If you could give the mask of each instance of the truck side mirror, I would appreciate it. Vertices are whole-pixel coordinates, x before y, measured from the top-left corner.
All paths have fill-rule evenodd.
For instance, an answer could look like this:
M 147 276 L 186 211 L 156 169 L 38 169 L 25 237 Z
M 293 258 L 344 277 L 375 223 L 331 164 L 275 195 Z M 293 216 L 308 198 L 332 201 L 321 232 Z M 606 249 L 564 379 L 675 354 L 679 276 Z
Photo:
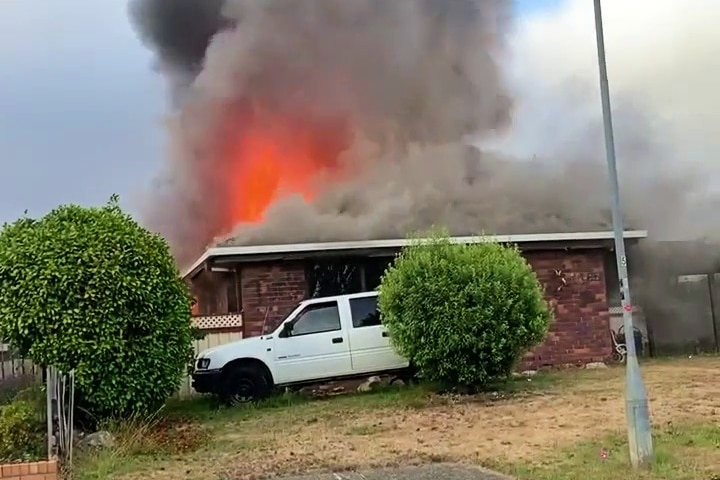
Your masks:
M 291 322 L 288 322 L 283 325 L 282 333 L 282 337 L 290 337 L 292 334 L 293 326 Z

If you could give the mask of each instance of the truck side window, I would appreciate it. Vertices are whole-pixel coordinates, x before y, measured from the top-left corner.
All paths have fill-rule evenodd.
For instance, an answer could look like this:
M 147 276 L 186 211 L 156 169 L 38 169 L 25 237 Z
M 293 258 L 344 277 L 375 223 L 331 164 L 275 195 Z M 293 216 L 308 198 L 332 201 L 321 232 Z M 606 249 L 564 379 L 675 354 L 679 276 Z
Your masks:
M 350 299 L 350 304 L 353 327 L 357 328 L 381 325 L 380 317 L 377 305 L 377 296 L 372 296 L 368 297 L 365 297 Z
M 328 302 L 310 305 L 303 311 L 299 315 L 293 323 L 292 332 L 291 336 L 295 336 L 313 334 L 341 330 L 341 322 L 337 302 Z

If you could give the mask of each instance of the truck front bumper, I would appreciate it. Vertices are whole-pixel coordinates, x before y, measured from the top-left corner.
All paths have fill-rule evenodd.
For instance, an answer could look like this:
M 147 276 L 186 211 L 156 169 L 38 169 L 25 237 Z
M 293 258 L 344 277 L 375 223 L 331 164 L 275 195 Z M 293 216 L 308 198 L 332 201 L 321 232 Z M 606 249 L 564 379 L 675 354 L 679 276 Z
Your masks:
M 192 387 L 197 393 L 204 394 L 217 394 L 220 389 L 220 385 L 222 370 L 216 369 L 218 370 L 197 370 L 192 373 Z

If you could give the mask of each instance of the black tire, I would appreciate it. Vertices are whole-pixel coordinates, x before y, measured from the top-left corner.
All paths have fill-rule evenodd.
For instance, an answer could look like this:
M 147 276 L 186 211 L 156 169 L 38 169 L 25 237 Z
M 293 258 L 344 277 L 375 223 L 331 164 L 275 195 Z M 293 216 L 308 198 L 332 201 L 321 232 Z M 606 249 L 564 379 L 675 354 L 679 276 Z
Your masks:
M 221 389 L 221 400 L 228 406 L 234 406 L 254 402 L 263 399 L 269 394 L 271 389 L 266 375 L 260 368 L 253 366 L 238 366 L 232 368 L 224 377 Z
M 407 385 L 415 385 L 419 383 L 418 373 L 416 368 L 411 364 L 403 373 L 400 377 Z

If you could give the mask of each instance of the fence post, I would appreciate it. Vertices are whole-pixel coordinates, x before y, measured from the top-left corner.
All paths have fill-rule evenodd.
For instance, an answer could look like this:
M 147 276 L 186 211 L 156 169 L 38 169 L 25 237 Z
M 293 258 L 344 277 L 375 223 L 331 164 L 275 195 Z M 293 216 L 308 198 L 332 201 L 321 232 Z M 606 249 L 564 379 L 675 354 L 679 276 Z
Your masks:
M 54 389 L 51 383 L 51 375 L 49 374 L 48 367 L 43 367 L 42 370 L 43 381 L 46 391 L 46 404 L 47 426 L 47 443 L 48 461 L 54 457 L 54 442 L 53 415 L 53 408 L 52 404 L 53 400 L 53 393 Z

